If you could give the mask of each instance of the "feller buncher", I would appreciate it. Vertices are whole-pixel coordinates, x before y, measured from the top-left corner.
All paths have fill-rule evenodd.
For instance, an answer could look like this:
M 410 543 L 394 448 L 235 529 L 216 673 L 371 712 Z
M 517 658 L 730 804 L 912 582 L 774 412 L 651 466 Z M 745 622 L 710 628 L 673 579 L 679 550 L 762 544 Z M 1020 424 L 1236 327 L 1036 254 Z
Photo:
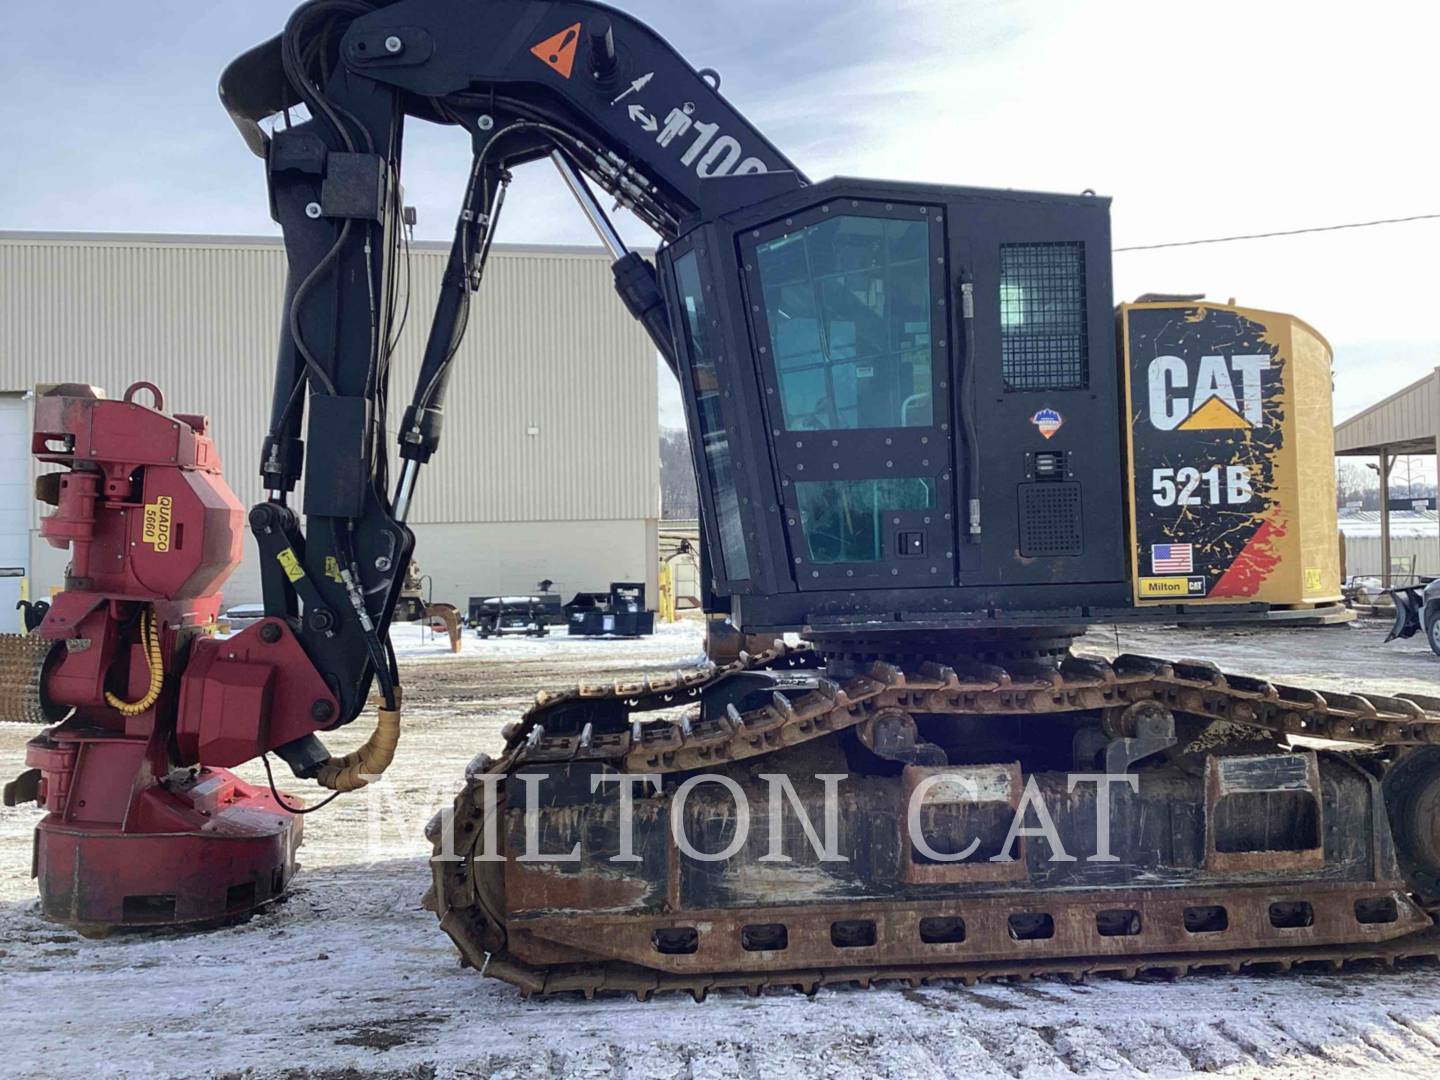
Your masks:
M 223 74 L 222 100 L 264 169 L 290 261 L 271 418 L 260 465 L 268 497 L 247 515 L 262 567 L 266 618 L 227 641 L 209 635 L 224 578 L 239 560 L 243 512 L 222 480 L 203 416 L 166 413 L 158 392 L 109 401 L 85 387 L 56 387 L 36 400 L 36 456 L 63 469 L 41 480 L 45 536 L 73 552 L 67 585 L 36 632 L 3 644 L 6 719 L 48 723 L 7 799 L 41 801 L 35 860 L 45 913 L 83 929 L 202 923 L 254 910 L 286 888 L 300 829 L 288 801 L 225 770 L 269 753 L 333 792 L 361 788 L 397 753 L 402 686 L 387 636 L 415 543 L 406 521 L 423 469 L 440 447 L 446 390 L 514 170 L 549 159 L 613 256 L 616 289 L 680 381 L 700 484 L 712 663 L 695 670 L 542 694 L 493 758 L 476 758 L 453 809 L 436 820 L 431 905 L 466 962 L 532 993 L 683 990 L 905 979 L 1401 960 L 1440 952 L 1440 699 L 1318 692 L 1165 658 L 1086 659 L 1070 649 L 1088 626 L 1310 618 L 1338 600 L 1329 455 L 1329 348 L 1296 318 L 1179 296 L 1113 307 L 1108 199 L 806 176 L 722 97 L 717 73 L 695 70 L 646 25 L 597 3 L 516 0 L 312 0 Z M 403 415 L 391 417 L 389 387 L 401 253 L 403 133 L 411 120 L 457 128 L 475 152 L 417 386 Z M 660 237 L 654 263 L 626 249 L 596 189 Z M 381 719 L 362 749 L 337 758 L 320 739 L 359 718 L 374 694 Z M 396 468 L 384 443 L 398 429 Z

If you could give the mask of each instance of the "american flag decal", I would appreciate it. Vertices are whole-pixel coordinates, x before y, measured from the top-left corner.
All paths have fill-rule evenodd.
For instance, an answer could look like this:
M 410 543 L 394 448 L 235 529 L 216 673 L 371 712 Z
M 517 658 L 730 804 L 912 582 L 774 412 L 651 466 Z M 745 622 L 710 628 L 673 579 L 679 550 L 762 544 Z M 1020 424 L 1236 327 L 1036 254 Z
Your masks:
M 1152 566 L 1154 574 L 1189 574 L 1194 572 L 1193 546 L 1188 544 L 1152 545 Z

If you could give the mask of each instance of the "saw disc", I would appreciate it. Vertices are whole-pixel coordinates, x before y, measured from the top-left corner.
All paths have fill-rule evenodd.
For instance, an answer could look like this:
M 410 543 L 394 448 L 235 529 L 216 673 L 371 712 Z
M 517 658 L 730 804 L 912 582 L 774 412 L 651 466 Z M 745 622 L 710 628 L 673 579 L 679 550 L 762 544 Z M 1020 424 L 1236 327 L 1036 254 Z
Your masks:
M 0 634 L 0 722 L 32 724 L 49 724 L 56 718 L 48 715 L 42 695 L 42 678 L 45 664 L 56 643 L 37 634 L 24 635 Z

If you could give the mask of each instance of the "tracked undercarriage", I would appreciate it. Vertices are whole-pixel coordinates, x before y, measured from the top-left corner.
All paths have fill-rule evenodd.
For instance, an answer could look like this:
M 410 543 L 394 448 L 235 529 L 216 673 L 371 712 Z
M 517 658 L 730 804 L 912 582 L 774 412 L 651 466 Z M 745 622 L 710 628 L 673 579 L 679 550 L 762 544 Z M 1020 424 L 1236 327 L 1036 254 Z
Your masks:
M 540 696 L 497 760 L 477 759 L 451 819 L 436 820 L 433 907 L 467 963 L 532 993 L 705 991 L 949 977 L 964 979 L 1295 965 L 1440 956 L 1433 915 L 1440 905 L 1440 699 L 1315 692 L 1227 674 L 1205 664 L 1122 656 L 1113 662 L 1064 655 L 1051 665 L 1032 653 L 1006 663 L 857 663 L 853 650 L 816 653 L 779 647 L 728 665 Z M 621 861 L 620 774 L 653 776 L 659 787 L 635 787 L 630 861 Z M 775 837 L 768 816 L 778 774 L 788 777 L 814 831 L 786 801 Z M 826 825 L 827 778 L 836 807 Z M 675 821 L 677 791 L 692 780 Z

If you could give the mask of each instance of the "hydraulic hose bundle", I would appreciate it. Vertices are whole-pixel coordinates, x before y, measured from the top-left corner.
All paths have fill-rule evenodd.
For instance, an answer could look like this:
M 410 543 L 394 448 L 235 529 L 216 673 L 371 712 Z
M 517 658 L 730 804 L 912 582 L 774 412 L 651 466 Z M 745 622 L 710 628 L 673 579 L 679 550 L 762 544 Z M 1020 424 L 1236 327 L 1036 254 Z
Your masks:
M 149 687 L 143 697 L 134 702 L 127 702 L 114 693 L 106 691 L 105 701 L 123 716 L 129 718 L 141 715 L 154 706 L 162 691 L 164 682 L 163 654 L 161 649 L 159 632 L 155 625 L 153 607 L 146 607 L 141 613 L 139 626 L 141 646 L 144 650 L 150 675 Z
M 323 765 L 315 777 L 316 782 L 323 788 L 340 793 L 359 790 L 384 773 L 393 762 L 399 739 L 401 715 L 401 688 L 394 687 L 395 709 L 385 707 L 383 699 L 379 701 L 377 726 L 367 742 L 354 752 L 339 758 L 332 758 Z

